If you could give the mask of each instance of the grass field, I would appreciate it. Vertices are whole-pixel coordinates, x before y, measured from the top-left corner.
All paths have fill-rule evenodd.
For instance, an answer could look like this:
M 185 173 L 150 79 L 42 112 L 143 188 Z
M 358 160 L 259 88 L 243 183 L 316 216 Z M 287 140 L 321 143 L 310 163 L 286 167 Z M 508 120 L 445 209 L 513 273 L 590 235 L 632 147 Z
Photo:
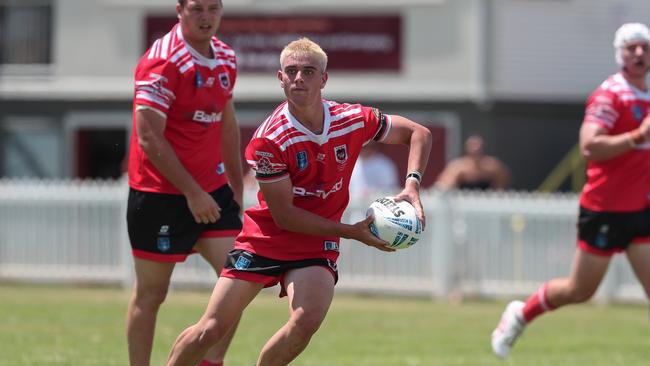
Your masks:
M 579 366 L 650 365 L 650 325 L 647 306 L 620 305 L 603 307 L 591 305 L 569 307 L 546 316 L 529 327 L 509 359 L 502 361 L 492 355 L 489 344 L 490 332 L 498 320 L 504 303 L 488 302 L 470 302 L 455 306 L 423 299 L 377 298 L 337 295 L 325 323 L 308 348 L 292 365 L 316 366 L 519 365 Z M 0 366 L 47 365 L 119 366 L 127 365 L 124 322 L 128 293 L 120 289 L 0 285 Z M 259 350 L 266 340 L 286 319 L 286 300 L 264 292 L 247 309 L 226 361 L 228 366 L 252 366 Z M 151 365 L 163 365 L 171 344 L 179 332 L 201 315 L 209 294 L 205 292 L 172 291 L 161 311 Z

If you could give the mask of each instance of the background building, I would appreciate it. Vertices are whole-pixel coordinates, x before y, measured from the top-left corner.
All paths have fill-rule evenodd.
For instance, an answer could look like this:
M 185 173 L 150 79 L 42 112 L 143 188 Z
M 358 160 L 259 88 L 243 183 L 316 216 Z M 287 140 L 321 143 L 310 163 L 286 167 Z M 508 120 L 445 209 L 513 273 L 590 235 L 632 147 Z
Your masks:
M 224 0 L 225 16 L 220 35 L 238 51 L 240 71 L 235 90 L 239 120 L 246 140 L 262 119 L 284 96 L 274 76 L 280 47 L 301 34 L 317 39 L 333 57 L 326 97 L 333 100 L 356 101 L 380 107 L 387 113 L 405 114 L 429 126 L 436 136 L 434 157 L 424 183 L 431 183 L 446 161 L 458 155 L 463 137 L 477 132 L 486 138 L 488 152 L 502 158 L 513 172 L 513 189 L 536 189 L 577 140 L 585 97 L 608 75 L 616 70 L 612 44 L 614 30 L 623 22 L 650 20 L 650 2 L 639 0 L 448 0 L 331 0 L 326 2 L 310 0 Z M 153 38 L 168 30 L 175 18 L 175 0 L 0 0 L 0 177 L 56 177 L 107 178 L 120 176 L 131 122 L 132 75 L 134 66 Z M 387 150 L 392 157 L 406 152 L 399 150 Z

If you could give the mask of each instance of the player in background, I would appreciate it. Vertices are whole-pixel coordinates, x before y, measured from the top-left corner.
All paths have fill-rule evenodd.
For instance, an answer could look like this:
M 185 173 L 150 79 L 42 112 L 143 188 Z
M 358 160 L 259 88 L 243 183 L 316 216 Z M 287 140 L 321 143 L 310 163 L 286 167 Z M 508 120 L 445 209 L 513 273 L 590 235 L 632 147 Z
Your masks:
M 246 149 L 246 159 L 255 171 L 260 187 L 259 204 L 245 211 L 243 229 L 215 287 L 206 311 L 198 323 L 183 331 L 174 345 L 167 365 L 193 365 L 209 347 L 221 341 L 245 308 L 264 287 L 280 284 L 281 296 L 287 295 L 290 307 L 288 321 L 264 345 L 257 361 L 258 366 L 287 365 L 303 351 L 323 321 L 331 303 L 337 278 L 336 260 L 339 254 L 340 237 L 356 240 L 383 251 L 390 251 L 385 242 L 372 235 L 368 227 L 371 217 L 351 225 L 339 222 L 349 200 L 348 187 L 353 168 L 363 145 L 372 141 L 409 146 L 408 174 L 403 190 L 396 196 L 413 204 L 420 219 L 424 218 L 419 192 L 419 184 L 428 160 L 432 138 L 428 129 L 404 117 L 384 114 L 376 109 L 357 104 L 342 104 L 322 99 L 321 93 L 328 79 L 326 71 L 327 56 L 318 45 L 305 37 L 288 44 L 281 53 L 277 76 L 287 98 L 258 128 Z
M 241 227 L 240 208 L 242 201 L 242 170 L 240 152 L 240 137 L 232 99 L 236 73 L 235 51 L 215 37 L 223 12 L 222 0 L 179 0 L 176 9 L 179 21 L 165 36 L 157 40 L 139 61 L 135 71 L 134 120 L 129 159 L 129 193 L 127 214 L 128 228 L 135 268 L 135 281 L 127 315 L 127 335 L 130 365 L 135 366 L 149 366 L 157 313 L 166 296 L 175 263 L 184 261 L 190 253 L 197 252 L 219 273 Z M 232 332 L 218 345 L 208 353 L 201 365 L 222 365 L 224 354 L 234 331 L 234 326 Z
M 650 95 L 646 79 L 650 66 L 650 32 L 645 25 L 638 23 L 628 23 L 620 27 L 615 34 L 614 46 L 616 58 L 620 71 L 607 79 L 594 91 L 587 101 L 585 115 L 580 131 L 580 149 L 587 162 L 587 180 L 580 197 L 577 247 L 569 277 L 554 279 L 544 284 L 524 302 L 514 301 L 508 305 L 502 316 L 499 324 L 492 334 L 492 347 L 498 357 L 506 357 L 526 325 L 542 314 L 566 305 L 584 302 L 592 297 L 604 277 L 613 254 L 624 251 L 647 296 L 650 297 L 650 219 Z

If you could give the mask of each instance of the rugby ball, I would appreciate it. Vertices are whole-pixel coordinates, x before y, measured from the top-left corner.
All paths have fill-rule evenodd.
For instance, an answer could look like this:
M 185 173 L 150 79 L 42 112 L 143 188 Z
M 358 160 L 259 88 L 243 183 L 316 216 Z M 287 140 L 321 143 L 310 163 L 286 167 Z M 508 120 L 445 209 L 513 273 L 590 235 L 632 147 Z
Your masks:
M 369 228 L 374 235 L 387 242 L 389 247 L 395 249 L 402 249 L 407 248 L 413 245 L 420 239 L 422 231 L 422 223 L 418 218 L 414 207 L 408 201 L 395 201 L 394 197 L 384 197 L 378 199 L 371 203 L 366 213 L 366 217 L 370 216 L 374 216 L 374 221 L 370 223 Z

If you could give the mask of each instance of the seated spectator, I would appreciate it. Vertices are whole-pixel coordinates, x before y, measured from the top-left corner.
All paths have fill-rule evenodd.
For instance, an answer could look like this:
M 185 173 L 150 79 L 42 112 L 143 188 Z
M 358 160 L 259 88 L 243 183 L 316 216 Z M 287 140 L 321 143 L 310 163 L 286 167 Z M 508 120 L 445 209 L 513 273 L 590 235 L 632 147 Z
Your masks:
M 483 138 L 477 135 L 472 135 L 466 140 L 464 148 L 465 152 L 464 156 L 455 159 L 448 163 L 439 176 L 434 186 L 445 190 L 452 189 L 497 190 L 503 190 L 509 187 L 510 179 L 510 174 L 505 164 L 495 157 L 484 154 L 484 143 Z

